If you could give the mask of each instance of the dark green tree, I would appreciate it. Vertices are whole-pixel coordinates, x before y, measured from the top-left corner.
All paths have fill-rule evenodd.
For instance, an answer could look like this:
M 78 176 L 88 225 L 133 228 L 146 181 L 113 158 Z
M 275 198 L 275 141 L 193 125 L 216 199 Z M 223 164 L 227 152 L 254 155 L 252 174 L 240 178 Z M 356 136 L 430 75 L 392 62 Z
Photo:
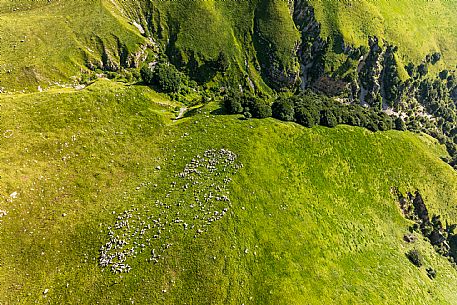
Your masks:
M 396 130 L 405 131 L 406 129 L 406 125 L 404 121 L 401 117 L 397 117 L 395 120 L 395 128 Z
M 146 65 L 142 67 L 140 71 L 141 79 L 142 77 L 143 82 L 149 85 L 153 83 L 153 75 L 154 73 L 152 68 L 147 65 Z
M 236 114 L 243 113 L 244 108 L 243 107 L 240 100 L 235 98 L 225 98 L 224 101 L 224 106 L 226 111 L 230 114 Z
M 293 102 L 288 99 L 282 98 L 280 98 L 273 103 L 271 107 L 272 111 L 272 115 L 273 117 L 283 121 L 294 121 L 295 117 L 294 116 L 295 114 Z
M 158 90 L 168 93 L 175 93 L 179 91 L 181 84 L 181 78 L 179 73 L 177 69 L 172 64 L 166 63 L 159 63 L 154 67 L 144 66 L 141 70 L 141 75 L 143 80 L 146 84 L 156 86 Z
M 328 109 L 325 109 L 320 112 L 320 124 L 324 126 L 331 127 L 335 127 L 338 123 L 338 122 L 337 118 L 332 110 Z
M 417 70 L 420 76 L 423 77 L 428 73 L 428 66 L 425 64 L 423 63 L 419 65 L 418 70 Z
M 258 118 L 260 119 L 270 117 L 272 116 L 272 111 L 271 107 L 267 104 L 258 99 L 254 99 L 250 106 L 250 112 L 254 118 Z
M 224 72 L 229 68 L 230 62 L 227 56 L 224 52 L 221 51 L 216 61 L 215 62 L 214 67 L 217 71 Z
M 431 57 L 431 62 L 432 64 L 436 64 L 441 58 L 441 54 L 438 52 L 436 52 L 432 54 Z
M 295 108 L 295 116 L 296 122 L 306 127 L 310 128 L 318 124 L 319 124 L 320 119 L 320 115 L 318 110 L 317 109 L 313 109 L 305 106 L 299 106 Z

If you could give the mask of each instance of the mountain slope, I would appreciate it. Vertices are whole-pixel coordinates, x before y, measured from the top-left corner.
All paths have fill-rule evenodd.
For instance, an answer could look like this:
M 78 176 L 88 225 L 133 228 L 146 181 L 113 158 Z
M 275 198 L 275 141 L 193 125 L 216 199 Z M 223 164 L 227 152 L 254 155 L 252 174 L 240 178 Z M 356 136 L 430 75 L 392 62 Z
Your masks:
M 151 43 L 147 38 L 151 38 L 161 45 L 162 52 L 167 54 L 171 61 L 196 80 L 206 83 L 217 77 L 218 70 L 211 67 L 221 53 L 232 63 L 224 77 L 232 83 L 241 83 L 245 88 L 254 87 L 256 91 L 271 93 L 269 87 L 276 89 L 290 88 L 299 84 L 300 64 L 306 66 L 316 59 L 296 55 L 305 52 L 325 52 L 326 74 L 340 70 L 337 77 L 344 77 L 347 73 L 347 54 L 343 54 L 343 47 L 356 49 L 361 46 L 368 46 L 368 37 L 373 36 L 399 47 L 398 64 L 401 69 L 411 61 L 417 65 L 428 55 L 439 51 L 443 59 L 431 70 L 455 69 L 457 37 L 453 30 L 457 25 L 452 13 L 457 9 L 453 1 L 427 1 L 373 2 L 368 0 L 355 2 L 315 1 L 260 1 L 243 2 L 221 1 L 158 1 L 102 1 L 0 1 L 0 36 L 2 40 L 0 52 L 0 85 L 10 91 L 14 89 L 36 90 L 37 85 L 48 86 L 57 81 L 61 83 L 81 82 L 81 72 L 88 73 L 88 68 L 120 72 L 123 68 L 136 67 L 152 53 L 157 53 L 157 45 Z M 303 38 L 312 44 L 307 37 L 320 36 L 329 43 L 328 49 L 308 50 L 305 44 L 300 46 L 300 30 Z M 297 23 L 293 15 L 307 15 L 305 25 Z M 320 24 L 317 29 L 313 22 Z
M 333 89 L 340 99 L 324 101 L 343 107 L 348 103 L 368 103 L 375 118 L 380 119 L 379 109 L 387 108 L 401 117 L 402 129 L 426 130 L 446 144 L 457 143 L 453 95 L 455 57 L 455 1 L 293 1 L 271 0 L 235 1 L 0 0 L 0 304 L 328 304 L 456 304 L 457 271 L 451 261 L 439 254 L 402 213 L 393 190 L 397 187 L 402 193 L 420 191 L 431 214 L 440 214 L 445 225 L 457 223 L 457 173 L 443 161 L 451 150 L 429 136 L 420 133 L 388 131 L 374 133 L 362 128 L 346 126 L 309 128 L 268 118 L 247 120 L 240 115 L 226 115 L 218 102 L 235 92 L 253 107 L 267 106 L 270 98 L 281 97 L 286 107 L 290 96 L 308 89 Z M 179 90 L 167 95 L 141 84 L 140 67 L 150 72 L 157 66 L 178 68 Z M 414 248 L 423 255 L 423 267 L 413 265 L 405 254 Z M 447 76 L 435 81 L 432 74 L 447 68 Z M 439 52 L 443 59 L 433 64 L 431 52 Z M 395 98 L 388 99 L 385 90 L 396 87 Z M 403 67 L 412 60 L 411 76 Z M 436 278 L 429 277 L 427 267 L 436 271 Z
M 444 62 L 443 66 L 454 68 L 457 63 L 457 55 L 456 51 L 457 39 L 455 13 L 457 8 L 455 1 L 426 1 L 422 0 L 406 1 L 377 1 L 365 0 L 363 1 L 310 1 L 315 9 L 317 18 L 322 25 L 322 34 L 326 37 L 342 38 L 346 44 L 361 45 L 366 45 L 369 36 L 376 36 L 398 46 L 405 62 L 413 61 L 417 64 L 423 60 L 427 54 L 435 52 L 442 52 Z
M 31 91 L 36 91 L 39 84 L 44 88 L 58 84 L 64 85 L 68 84 L 79 83 L 83 74 L 88 72 L 87 66 L 99 67 L 108 70 L 116 71 L 122 67 L 138 66 L 142 59 L 143 55 L 137 53 L 142 51 L 142 46 L 148 44 L 147 40 L 141 36 L 137 29 L 118 13 L 113 5 L 104 1 L 45 1 L 39 2 L 31 1 L 29 6 L 22 1 L 0 1 L 0 86 L 10 91 L 17 89 Z
M 212 114 L 215 104 L 194 111 L 192 115 L 172 124 L 168 117 L 173 103 L 144 87 L 128 87 L 108 81 L 98 82 L 81 91 L 61 90 L 52 92 L 1 97 L 2 121 L 0 190 L 3 198 L 0 208 L 8 212 L 0 224 L 0 300 L 4 303 L 92 303 L 111 304 L 115 302 L 182 304 L 190 302 L 228 304 L 250 303 L 275 304 L 369 303 L 374 304 L 451 304 L 456 302 L 453 288 L 457 282 L 457 271 L 423 239 L 409 245 L 402 240 L 411 223 L 403 218 L 390 189 L 395 185 L 403 191 L 421 190 L 431 212 L 438 213 L 451 222 L 457 221 L 454 205 L 456 201 L 457 174 L 438 158 L 446 152 L 430 137 L 395 131 L 379 133 L 343 126 L 332 129 L 321 127 L 307 129 L 292 123 L 282 123 L 271 119 L 242 121 L 233 116 Z M 193 202 L 193 193 L 182 192 L 177 175 L 191 159 L 207 150 L 221 148 L 233 151 L 244 166 L 233 177 L 229 187 L 231 203 L 227 214 L 196 238 L 178 225 L 171 225 L 175 232 L 156 242 L 130 261 L 133 270 L 127 274 L 114 274 L 98 266 L 99 248 L 106 242 L 108 229 L 122 212 L 137 208 L 139 214 L 155 213 L 180 210 L 182 215 L 193 212 L 187 205 Z M 431 281 L 424 272 L 410 263 L 404 254 L 410 248 L 418 248 L 424 254 L 426 265 L 437 270 L 437 278 Z M 173 181 L 178 181 L 179 189 L 171 200 L 184 200 L 184 206 L 168 209 L 157 207 L 156 199 L 166 202 L 166 195 Z M 167 243 L 173 244 L 158 263 L 148 262 L 152 249 Z

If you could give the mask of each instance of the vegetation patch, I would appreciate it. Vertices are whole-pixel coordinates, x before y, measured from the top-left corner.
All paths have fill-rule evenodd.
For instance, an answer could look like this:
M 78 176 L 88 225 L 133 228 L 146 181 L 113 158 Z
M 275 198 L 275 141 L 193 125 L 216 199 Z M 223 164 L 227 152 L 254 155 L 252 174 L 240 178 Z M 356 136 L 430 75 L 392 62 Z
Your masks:
M 411 232 L 418 231 L 427 239 L 437 252 L 443 256 L 448 258 L 455 268 L 457 266 L 455 262 L 457 259 L 457 250 L 455 240 L 457 240 L 457 236 L 454 232 L 457 226 L 456 224 L 452 224 L 447 221 L 445 226 L 442 224 L 440 215 L 433 215 L 430 219 L 427 207 L 419 191 L 416 191 L 415 194 L 409 193 L 405 196 L 395 189 L 400 207 L 405 217 L 415 222 L 413 226 L 409 227 Z M 416 265 L 419 267 L 422 265 L 422 261 L 417 250 L 413 250 L 407 253 L 408 258 Z M 428 273 L 431 278 L 436 277 L 436 272 L 432 268 Z

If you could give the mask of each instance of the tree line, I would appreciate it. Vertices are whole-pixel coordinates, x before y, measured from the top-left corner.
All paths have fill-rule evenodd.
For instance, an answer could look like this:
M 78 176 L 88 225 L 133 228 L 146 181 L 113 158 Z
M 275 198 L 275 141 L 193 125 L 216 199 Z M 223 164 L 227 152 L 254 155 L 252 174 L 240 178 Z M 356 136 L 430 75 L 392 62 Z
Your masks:
M 312 127 L 316 125 L 320 125 L 330 127 L 334 127 L 340 124 L 363 127 L 373 131 L 383 131 L 393 129 L 406 130 L 406 125 L 400 117 L 394 120 L 382 111 L 378 111 L 373 108 L 352 104 L 344 104 L 324 96 L 315 93 L 311 91 L 307 91 L 299 95 L 278 97 L 271 105 L 264 100 L 251 95 L 247 95 L 234 91 L 230 91 L 224 98 L 224 107 L 227 113 L 232 114 L 243 114 L 245 118 L 263 118 L 272 117 L 284 121 L 289 121 L 298 123 L 306 127 Z

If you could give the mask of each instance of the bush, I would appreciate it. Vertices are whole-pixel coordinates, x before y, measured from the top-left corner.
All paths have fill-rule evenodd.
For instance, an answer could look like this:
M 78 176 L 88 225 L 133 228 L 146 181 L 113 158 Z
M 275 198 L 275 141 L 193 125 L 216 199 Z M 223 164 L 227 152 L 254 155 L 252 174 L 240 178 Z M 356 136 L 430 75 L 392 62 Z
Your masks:
M 420 64 L 418 68 L 418 72 L 421 77 L 424 77 L 428 72 L 428 66 L 426 64 L 422 63 L 423 64 Z
M 396 130 L 405 131 L 406 129 L 406 125 L 404 121 L 401 117 L 397 117 L 399 118 L 396 118 L 395 123 L 395 128 Z
M 386 114 L 382 113 L 381 113 L 379 114 L 378 115 L 377 121 L 378 125 L 378 129 L 382 131 L 386 131 L 392 129 L 392 127 L 393 123 L 391 118 Z
M 295 115 L 294 106 L 292 102 L 290 100 L 286 99 L 279 99 L 273 103 L 271 108 L 273 117 L 283 121 L 294 121 Z
M 151 85 L 153 82 L 153 76 L 154 74 L 153 69 L 152 69 L 147 65 L 146 65 L 142 67 L 140 72 L 143 82 L 149 85 Z
M 321 115 L 320 124 L 324 126 L 330 127 L 334 127 L 338 124 L 338 120 L 333 111 L 329 109 L 326 109 L 321 111 Z
M 224 106 L 226 110 L 229 114 L 236 114 L 243 113 L 244 108 L 243 107 L 240 100 L 236 98 L 228 97 L 227 96 L 224 100 Z
M 418 250 L 414 249 L 415 250 L 411 250 L 406 253 L 407 258 L 412 262 L 415 266 L 420 267 L 423 265 L 423 258 L 421 254 Z
M 315 109 L 302 106 L 295 109 L 295 118 L 297 122 L 298 123 L 306 127 L 310 128 L 314 126 L 319 123 L 320 118 L 319 116 L 319 112 Z
M 224 72 L 229 68 L 230 62 L 227 56 L 224 52 L 221 51 L 219 54 L 218 58 L 215 62 L 214 65 L 214 69 L 215 67 L 216 71 Z
M 258 118 L 260 119 L 270 117 L 272 116 L 272 110 L 270 106 L 264 103 L 257 99 L 255 99 L 255 100 L 251 102 L 250 108 L 250 112 L 254 118 Z
M 156 85 L 159 90 L 168 93 L 175 93 L 179 91 L 181 84 L 181 78 L 178 71 L 172 64 L 164 63 L 159 63 L 152 69 L 148 66 L 144 66 L 141 70 L 141 74 L 143 81 L 147 84 L 152 85 Z
M 441 54 L 438 52 L 436 52 L 432 54 L 431 57 L 431 62 L 432 64 L 436 64 L 441 58 Z

